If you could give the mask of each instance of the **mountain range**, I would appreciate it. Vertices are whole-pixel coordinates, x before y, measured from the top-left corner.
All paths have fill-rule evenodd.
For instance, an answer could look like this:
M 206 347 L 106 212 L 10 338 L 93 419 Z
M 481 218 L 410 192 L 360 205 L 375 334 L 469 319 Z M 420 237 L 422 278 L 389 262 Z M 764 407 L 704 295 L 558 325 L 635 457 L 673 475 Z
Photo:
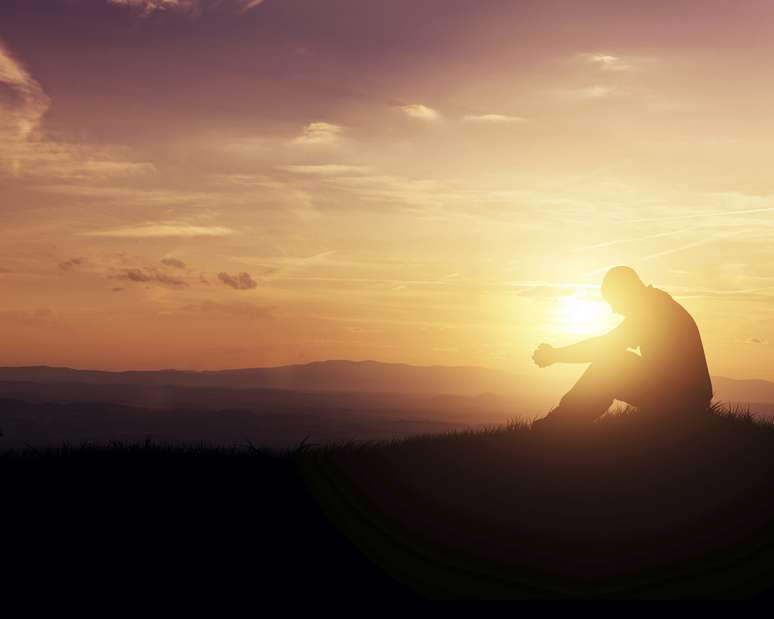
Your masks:
M 248 442 L 278 447 L 291 445 L 310 437 L 318 441 L 375 440 L 501 424 L 513 419 L 529 420 L 550 410 L 568 385 L 480 367 L 415 366 L 367 361 L 332 360 L 299 365 L 214 371 L 171 370 L 114 372 L 40 366 L 0 368 L 0 429 L 5 435 L 0 441 L 0 448 L 87 441 L 138 441 L 151 436 L 158 440 L 227 443 Z M 713 376 L 716 399 L 748 406 L 758 414 L 774 417 L 774 383 L 763 380 L 741 380 Z

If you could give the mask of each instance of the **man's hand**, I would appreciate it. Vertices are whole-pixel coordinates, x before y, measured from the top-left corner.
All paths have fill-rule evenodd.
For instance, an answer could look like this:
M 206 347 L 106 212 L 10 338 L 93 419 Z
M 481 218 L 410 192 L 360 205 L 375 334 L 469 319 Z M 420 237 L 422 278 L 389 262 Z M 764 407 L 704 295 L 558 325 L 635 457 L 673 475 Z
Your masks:
M 550 345 L 543 342 L 535 351 L 532 358 L 536 365 L 542 368 L 549 366 L 556 362 L 556 349 Z

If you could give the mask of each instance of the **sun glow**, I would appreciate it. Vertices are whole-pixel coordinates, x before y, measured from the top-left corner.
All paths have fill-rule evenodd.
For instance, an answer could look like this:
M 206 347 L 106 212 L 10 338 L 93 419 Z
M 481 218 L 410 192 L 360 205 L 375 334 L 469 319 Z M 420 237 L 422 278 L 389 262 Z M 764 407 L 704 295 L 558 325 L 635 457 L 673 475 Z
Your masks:
M 555 320 L 559 329 L 569 334 L 584 335 L 603 333 L 610 328 L 613 317 L 609 307 L 604 302 L 577 295 L 565 296 L 558 299 L 555 312 Z

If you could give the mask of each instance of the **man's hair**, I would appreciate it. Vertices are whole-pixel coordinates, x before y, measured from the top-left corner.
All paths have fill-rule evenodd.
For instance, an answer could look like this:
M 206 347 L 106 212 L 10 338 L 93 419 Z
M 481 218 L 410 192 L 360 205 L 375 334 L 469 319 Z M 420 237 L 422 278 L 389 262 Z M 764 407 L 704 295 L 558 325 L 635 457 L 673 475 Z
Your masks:
M 602 296 L 607 299 L 611 293 L 615 294 L 616 291 L 629 291 L 645 286 L 638 275 L 632 268 L 625 266 L 617 266 L 610 269 L 605 276 L 602 283 Z

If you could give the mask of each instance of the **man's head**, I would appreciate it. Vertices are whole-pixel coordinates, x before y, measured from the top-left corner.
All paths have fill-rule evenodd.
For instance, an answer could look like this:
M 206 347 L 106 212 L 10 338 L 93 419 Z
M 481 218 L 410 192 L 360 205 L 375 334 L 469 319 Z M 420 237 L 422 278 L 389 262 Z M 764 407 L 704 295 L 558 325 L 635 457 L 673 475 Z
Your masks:
M 633 269 L 625 266 L 617 266 L 610 269 L 604 277 L 601 290 L 603 298 L 609 303 L 614 312 L 624 315 L 630 314 L 638 308 L 646 287 Z

